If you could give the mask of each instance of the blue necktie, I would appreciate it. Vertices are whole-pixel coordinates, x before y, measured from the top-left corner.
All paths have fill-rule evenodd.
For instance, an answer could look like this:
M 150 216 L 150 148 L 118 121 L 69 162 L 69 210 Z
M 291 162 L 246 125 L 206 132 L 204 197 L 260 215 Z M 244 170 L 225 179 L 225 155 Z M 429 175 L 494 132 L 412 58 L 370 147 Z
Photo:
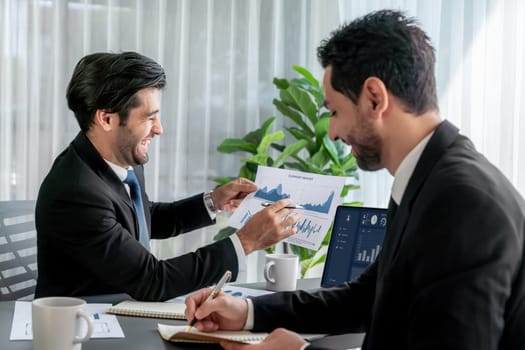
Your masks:
M 142 199 L 140 186 L 137 178 L 132 168 L 128 169 L 128 174 L 124 182 L 129 185 L 131 197 L 133 204 L 137 217 L 139 225 L 139 241 L 149 252 L 149 236 L 148 229 L 146 221 Z

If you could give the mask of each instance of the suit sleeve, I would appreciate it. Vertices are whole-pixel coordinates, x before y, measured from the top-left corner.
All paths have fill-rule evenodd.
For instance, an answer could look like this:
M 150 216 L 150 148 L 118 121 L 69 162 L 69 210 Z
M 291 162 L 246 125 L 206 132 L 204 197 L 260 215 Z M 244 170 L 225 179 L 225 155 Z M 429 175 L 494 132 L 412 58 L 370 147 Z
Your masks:
M 120 293 L 126 293 L 139 300 L 164 300 L 178 296 L 212 284 L 218 281 L 226 269 L 231 271 L 235 279 L 238 272 L 238 263 L 234 247 L 230 239 L 218 241 L 189 253 L 166 260 L 160 260 L 141 246 L 125 226 L 131 227 L 133 220 L 130 209 L 124 206 L 118 208 L 119 203 L 102 190 L 93 190 L 89 184 L 62 189 L 56 186 L 54 191 L 42 191 L 37 208 L 39 239 L 39 253 L 48 266 L 42 265 L 42 271 L 57 271 L 59 264 L 64 276 L 70 276 L 72 280 L 68 281 L 68 290 L 61 292 L 71 295 L 103 294 L 110 290 Z M 186 202 L 156 206 L 153 212 L 154 229 L 160 226 L 164 231 L 177 232 L 191 229 L 199 225 L 194 225 L 188 217 L 193 215 L 195 197 Z M 50 284 L 44 287 L 53 290 L 53 273 L 48 273 L 45 280 Z M 64 284 L 57 280 L 57 284 Z
M 143 165 L 133 167 L 141 187 L 143 200 L 149 210 L 146 210 L 146 219 L 150 224 L 151 229 L 150 236 L 153 239 L 163 239 L 179 235 L 179 234 L 192 231 L 216 223 L 210 216 L 205 206 L 202 193 L 178 201 L 166 203 L 158 202 L 151 202 L 148 197 L 146 190 Z
M 210 217 L 208 212 L 205 207 L 203 200 L 203 193 L 184 199 L 170 203 L 150 203 L 151 223 L 151 239 L 162 239 L 172 237 L 186 232 L 190 232 L 200 228 L 208 226 L 215 223 Z
M 311 291 L 284 292 L 265 295 L 253 298 L 254 312 L 254 331 L 270 331 L 278 327 L 283 327 L 301 333 L 329 333 L 334 334 L 354 332 L 363 332 L 368 324 L 375 292 L 375 285 L 377 270 L 377 264 L 373 263 L 355 282 L 342 284 L 331 288 L 323 288 Z

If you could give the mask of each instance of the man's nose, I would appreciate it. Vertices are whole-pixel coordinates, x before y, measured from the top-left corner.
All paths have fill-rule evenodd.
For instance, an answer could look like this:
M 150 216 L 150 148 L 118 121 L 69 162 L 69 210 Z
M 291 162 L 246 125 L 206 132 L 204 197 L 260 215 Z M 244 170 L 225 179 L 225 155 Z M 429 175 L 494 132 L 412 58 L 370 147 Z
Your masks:
M 160 135 L 163 133 L 163 129 L 162 124 L 160 120 L 160 118 L 155 118 L 152 129 L 152 132 L 156 135 Z
M 336 132 L 335 127 L 333 120 L 333 118 L 332 117 L 329 121 L 328 134 L 329 138 L 334 141 L 338 140 L 338 137 Z

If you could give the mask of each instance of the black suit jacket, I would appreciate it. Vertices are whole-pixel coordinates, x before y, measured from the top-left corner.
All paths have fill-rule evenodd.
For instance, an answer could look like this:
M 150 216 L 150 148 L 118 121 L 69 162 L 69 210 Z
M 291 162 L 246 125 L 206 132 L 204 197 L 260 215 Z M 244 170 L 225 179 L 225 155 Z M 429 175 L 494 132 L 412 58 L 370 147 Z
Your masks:
M 165 300 L 217 282 L 226 269 L 231 270 L 235 279 L 238 273 L 237 258 L 231 239 L 221 240 L 190 253 L 167 260 L 158 260 L 138 243 L 138 225 L 131 200 L 119 178 L 98 153 L 82 131 L 64 152 L 59 155 L 41 186 L 36 205 L 36 215 L 38 270 L 38 279 L 35 296 L 39 297 L 55 295 L 77 296 L 101 294 L 126 293 L 137 299 L 146 300 Z M 151 238 L 158 239 L 175 236 L 213 223 L 203 203 L 202 194 L 183 200 L 171 203 L 151 203 L 145 192 L 143 166 L 137 166 L 135 170 L 141 186 L 145 212 Z
M 423 152 L 410 180 L 399 207 L 387 231 L 382 251 L 377 260 L 354 282 L 315 292 L 291 292 L 254 298 L 255 331 L 268 330 L 280 326 L 302 332 L 335 333 L 366 331 L 363 349 L 457 349 L 466 350 L 525 349 L 525 281 L 524 258 L 525 206 L 523 200 L 506 178 L 479 153 L 468 139 L 460 135 L 453 125 L 445 121 L 440 124 Z

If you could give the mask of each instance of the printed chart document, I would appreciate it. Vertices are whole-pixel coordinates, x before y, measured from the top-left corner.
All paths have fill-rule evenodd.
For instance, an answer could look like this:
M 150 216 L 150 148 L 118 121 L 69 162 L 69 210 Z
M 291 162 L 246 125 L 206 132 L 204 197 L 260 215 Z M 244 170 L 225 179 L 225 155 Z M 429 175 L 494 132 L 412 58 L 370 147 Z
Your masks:
M 340 203 L 340 195 L 346 180 L 345 177 L 314 174 L 291 170 L 259 166 L 256 176 L 255 182 L 258 186 L 258 191 L 247 196 L 229 219 L 228 225 L 237 228 L 241 227 L 257 212 L 263 209 L 262 202 L 274 202 L 281 199 L 290 198 L 294 204 L 303 206 L 305 208 L 293 210 L 301 214 L 301 218 L 297 224 L 297 233 L 285 240 L 289 243 L 311 249 L 317 250 L 329 229 L 337 207 Z
M 87 303 L 83 310 L 93 319 L 94 326 L 92 338 L 124 338 L 124 334 L 116 316 L 105 314 L 105 310 L 112 304 L 107 304 Z M 10 340 L 32 340 L 32 307 L 31 302 L 25 301 L 16 301 L 15 305 L 11 331 Z

